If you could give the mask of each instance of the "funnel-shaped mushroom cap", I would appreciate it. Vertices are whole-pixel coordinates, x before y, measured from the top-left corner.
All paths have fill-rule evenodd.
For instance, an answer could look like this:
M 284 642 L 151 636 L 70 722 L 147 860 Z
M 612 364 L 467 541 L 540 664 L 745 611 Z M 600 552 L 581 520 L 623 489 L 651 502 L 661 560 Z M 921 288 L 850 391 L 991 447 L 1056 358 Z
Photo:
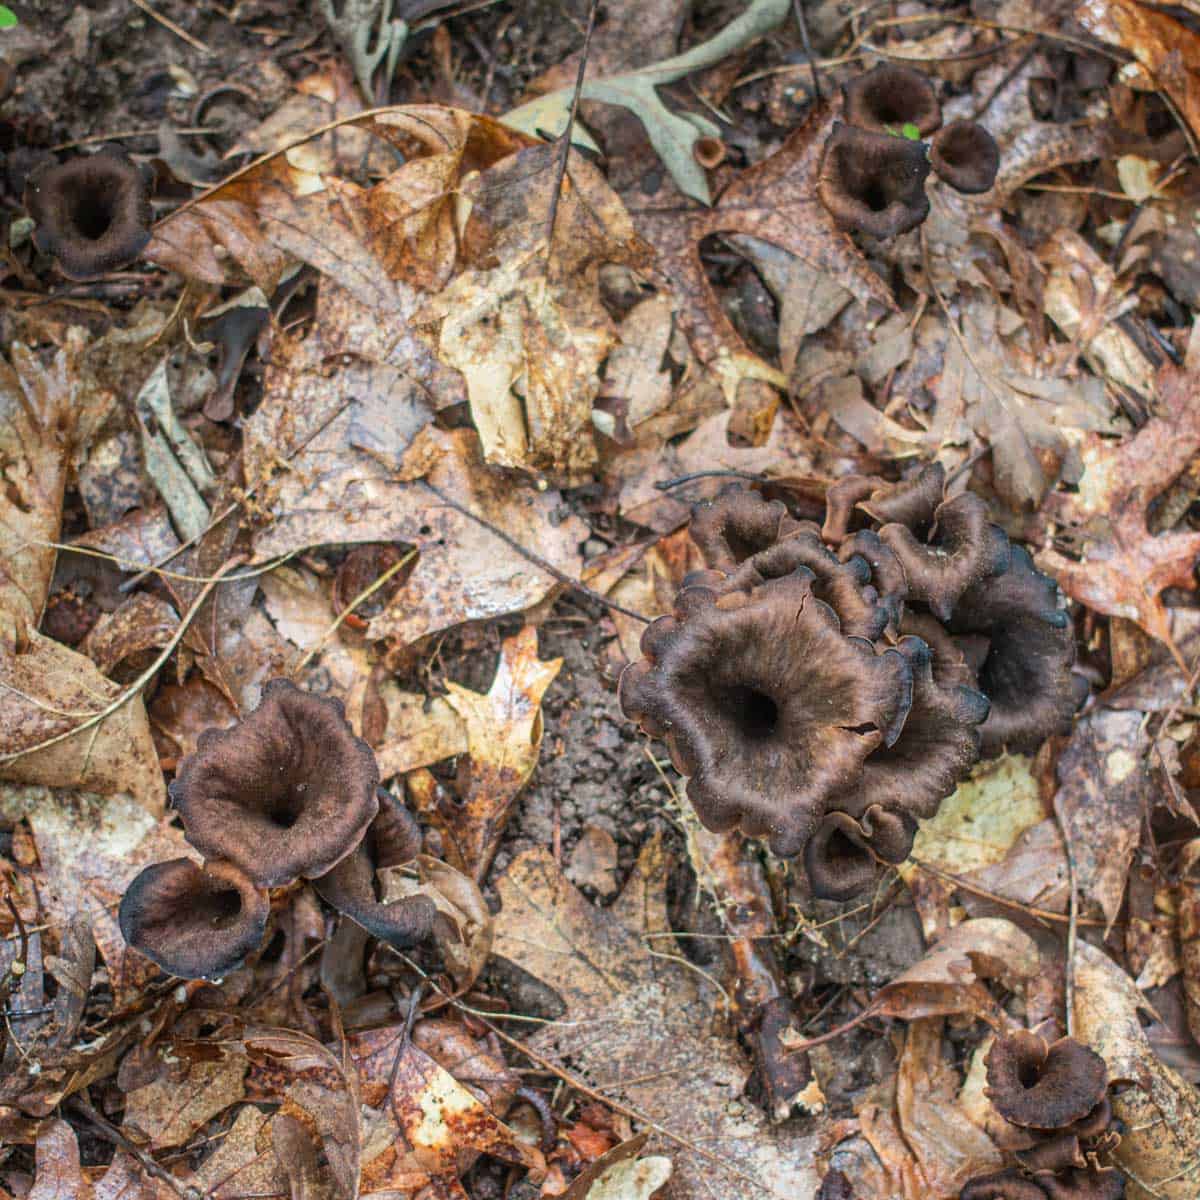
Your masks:
M 1022 1127 L 1043 1130 L 1059 1130 L 1088 1116 L 1104 1096 L 1107 1088 L 1107 1068 L 1103 1058 L 1073 1038 L 1063 1038 L 1049 1045 L 1041 1035 L 1027 1031 L 1019 1032 L 995 1041 L 986 1059 L 987 1075 L 987 1093 L 997 1111 L 1009 1122 Z
M 665 738 L 677 769 L 691 777 L 688 792 L 702 822 L 718 831 L 740 826 L 750 836 L 768 836 L 776 853 L 793 855 L 803 847 L 831 799 L 856 782 L 866 758 L 878 746 L 896 741 L 912 701 L 911 671 L 905 656 L 844 635 L 835 611 L 815 596 L 813 572 L 801 569 L 787 577 L 769 580 L 751 593 L 718 594 L 698 587 L 681 592 L 674 616 L 654 622 L 642 637 L 643 658 L 624 670 L 619 688 L 622 710 L 648 732 Z
M 960 1200 L 1046 1200 L 1046 1194 L 1041 1188 L 1015 1170 L 1011 1169 L 971 1179 L 960 1192 Z
M 881 63 L 870 70 L 854 78 L 844 86 L 844 118 L 847 124 L 879 132 L 902 135 L 905 126 L 914 126 L 923 137 L 938 129 L 941 123 L 941 111 L 933 82 L 928 76 L 914 69 L 891 63 Z
M 709 567 L 724 572 L 729 572 L 753 555 L 770 547 L 796 525 L 781 501 L 767 501 L 757 492 L 733 484 L 723 489 L 714 500 L 700 503 L 694 507 L 688 531 Z
M 929 203 L 924 187 L 930 166 L 923 143 L 838 123 L 825 145 L 817 186 L 818 198 L 843 229 L 857 230 L 879 238 L 891 238 L 918 226 L 928 215 Z
M 912 705 L 899 738 L 891 746 L 881 747 L 869 757 L 857 786 L 847 790 L 839 800 L 839 807 L 855 815 L 877 804 L 890 811 L 907 813 L 914 819 L 927 819 L 936 814 L 942 800 L 951 794 L 980 757 L 980 727 L 990 708 L 987 696 L 968 686 L 938 683 L 933 673 L 931 648 L 918 637 L 902 637 L 896 649 L 909 661 L 913 682 Z M 903 861 L 912 847 L 908 845 L 896 857 L 880 853 L 888 861 Z
M 1075 658 L 1074 632 L 1068 613 L 1058 608 L 1056 583 L 1036 570 L 1030 555 L 1021 547 L 1012 547 L 1009 568 L 1003 574 L 983 580 L 960 596 L 949 625 L 955 635 L 981 635 L 984 639 L 982 661 L 977 670 L 979 685 L 992 701 L 991 711 L 982 731 L 984 755 L 1034 749 L 1049 736 L 1069 731 L 1079 699 L 1070 670 Z
M 916 820 L 903 813 L 890 812 L 873 805 L 859 821 L 843 811 L 827 812 L 805 847 L 805 866 L 813 896 L 824 899 L 844 901 L 854 897 L 871 885 L 878 873 L 878 861 L 900 862 L 906 857 L 916 831 Z
M 935 514 L 935 534 L 932 542 L 922 542 L 908 526 L 898 523 L 885 524 L 879 532 L 880 539 L 890 547 L 903 566 L 908 583 L 908 600 L 925 602 L 939 620 L 947 620 L 963 592 L 973 584 L 1004 571 L 1008 566 L 1010 549 L 1007 537 L 990 522 L 986 504 L 977 496 L 967 493 L 940 505 Z
M 41 252 L 56 259 L 63 274 L 74 279 L 87 279 L 120 268 L 135 260 L 150 240 L 152 171 L 135 163 L 123 150 L 106 145 L 94 153 L 61 163 L 47 162 L 32 172 L 25 187 L 24 204 L 36 224 L 32 240 Z
M 963 193 L 976 194 L 988 191 L 994 184 L 1000 165 L 999 149 L 991 134 L 981 125 L 972 121 L 962 120 L 951 123 L 935 135 L 930 146 L 930 160 L 933 170 L 948 184 Z
M 240 965 L 244 958 L 262 944 L 269 912 L 268 894 L 231 863 L 210 860 L 203 869 L 190 859 L 180 858 L 147 866 L 127 887 L 119 907 L 119 924 L 126 942 L 170 974 L 186 978 L 219 978 Z
M 352 733 L 338 701 L 308 694 L 286 680 L 274 680 L 265 687 L 260 706 L 234 728 L 201 734 L 197 751 L 185 759 L 169 792 L 182 817 L 188 841 L 206 856 L 234 861 L 260 886 L 277 886 L 301 877 L 314 878 L 324 874 L 353 851 L 377 812 L 378 769 L 371 748 Z
M 1032 1147 L 1016 1152 L 1016 1156 L 1022 1167 L 1028 1172 L 1059 1172 L 1074 1167 L 1085 1167 L 1087 1163 L 1078 1137 L 1073 1133 L 1064 1132 L 1040 1141 Z
M 433 901 L 424 896 L 412 896 L 389 903 L 380 900 L 376 884 L 376 869 L 410 861 L 420 851 L 421 837 L 417 823 L 401 802 L 381 787 L 378 792 L 380 810 L 358 847 L 327 874 L 314 881 L 314 887 L 325 900 L 368 932 L 396 949 L 405 949 L 426 938 L 431 933 L 436 911 Z

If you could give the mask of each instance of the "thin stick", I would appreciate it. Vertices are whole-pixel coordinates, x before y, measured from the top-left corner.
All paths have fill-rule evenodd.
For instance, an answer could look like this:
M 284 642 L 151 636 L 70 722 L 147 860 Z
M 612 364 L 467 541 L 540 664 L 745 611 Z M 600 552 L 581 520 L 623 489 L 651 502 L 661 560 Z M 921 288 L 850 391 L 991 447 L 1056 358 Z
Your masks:
M 583 595 L 606 608 L 641 622 L 649 624 L 651 619 L 621 605 L 570 576 L 518 542 L 502 530 L 452 498 L 426 479 L 421 479 L 420 483 L 444 503 L 483 527 L 519 554 L 568 588 Z
M 215 57 L 214 51 L 203 42 L 168 18 L 154 10 L 145 0 L 131 0 L 134 4 L 154 20 L 196 49 L 211 57 Z
M 578 69 L 572 101 L 566 125 L 560 137 L 561 145 L 559 151 L 555 182 L 551 197 L 547 221 L 547 235 L 546 258 L 548 272 L 553 248 L 553 241 L 560 199 L 567 169 L 573 131 L 577 116 L 590 50 L 599 0 L 591 0 L 585 38 Z
M 802 43 L 807 59 L 811 74 L 814 95 L 814 99 L 818 101 L 822 98 L 818 73 L 816 63 L 811 44 L 804 8 L 804 0 L 793 0 L 793 9 L 801 36 Z
M 1077 871 L 1072 839 L 1066 816 L 1063 810 L 1060 791 L 1054 798 L 1054 811 L 1062 832 L 1067 860 L 1070 895 L 1069 918 L 1066 955 L 1065 978 L 1065 999 L 1067 1036 L 1074 1036 L 1075 1019 L 1074 1012 L 1075 986 L 1075 959 L 1077 944 L 1078 906 Z
M 236 555 L 230 558 L 200 593 L 181 621 L 175 633 L 159 655 L 125 692 L 121 693 L 102 709 L 78 725 L 28 747 L 0 755 L 0 763 L 14 761 L 32 753 L 48 748 L 100 724 L 142 691 L 175 650 L 210 594 L 226 573 L 245 561 L 245 555 Z

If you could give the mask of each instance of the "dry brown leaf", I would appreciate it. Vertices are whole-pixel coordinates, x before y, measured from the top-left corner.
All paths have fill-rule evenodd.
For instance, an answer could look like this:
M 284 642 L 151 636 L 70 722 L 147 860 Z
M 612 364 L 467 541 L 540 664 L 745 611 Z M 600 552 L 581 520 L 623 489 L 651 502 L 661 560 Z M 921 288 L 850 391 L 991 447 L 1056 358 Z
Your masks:
M 562 659 L 543 661 L 537 658 L 537 629 L 528 626 L 503 642 L 496 674 L 488 694 L 477 693 L 449 682 L 447 700 L 465 724 L 469 758 L 460 765 L 458 783 L 459 805 L 423 807 L 423 815 L 444 835 L 446 856 L 453 864 L 476 879 L 482 879 L 495 852 L 513 803 L 538 762 L 542 735 L 541 700 L 562 666 Z M 418 785 L 423 800 L 428 801 L 430 788 Z
M 859 302 L 895 307 L 890 291 L 870 267 L 850 237 L 838 227 L 816 196 L 815 182 L 824 146 L 839 112 L 838 104 L 817 107 L 775 153 L 738 175 L 712 208 L 680 208 L 677 195 L 672 195 L 669 207 L 643 209 L 634 213 L 638 229 L 658 252 L 658 271 L 685 304 L 680 316 L 699 357 L 731 382 L 744 375 L 783 380 L 746 349 L 713 294 L 700 259 L 700 243 L 708 236 L 723 233 L 747 234 L 780 247 L 850 291 Z
M 109 675 L 126 660 L 149 650 L 157 650 L 167 645 L 178 628 L 179 619 L 174 609 L 162 598 L 145 592 L 140 592 L 126 600 L 111 613 L 103 614 L 80 645 L 79 650 L 93 661 L 102 674 Z
M 81 413 L 79 375 L 84 343 L 83 330 L 73 328 L 47 368 L 27 347 L 15 343 L 9 350 L 12 364 L 0 358 L 0 616 L 0 654 L 14 654 L 26 634 L 38 627 L 57 557 L 54 548 L 41 544 L 59 540 L 63 495 Z
M 560 150 L 552 144 L 523 149 L 461 186 L 471 209 L 462 233 L 466 268 L 415 318 L 420 325 L 438 323 L 439 357 L 463 373 L 486 462 L 579 482 L 597 462 L 591 416 L 601 365 L 616 342 L 616 329 L 599 298 L 598 271 L 605 262 L 644 267 L 649 261 L 648 248 L 639 240 L 619 198 L 597 168 L 572 151 L 554 217 L 553 241 L 550 226 Z
M 398 1192 L 415 1195 L 424 1186 L 446 1187 L 453 1197 L 460 1173 L 471 1165 L 479 1152 L 541 1172 L 545 1164 L 540 1152 L 520 1141 L 499 1115 L 511 1100 L 511 1086 L 507 1080 L 496 1090 L 496 1074 L 478 1047 L 471 1046 L 465 1061 L 443 1052 L 450 1047 L 443 1037 L 438 1047 L 423 1048 L 426 1031 L 419 1026 L 408 1040 L 401 1025 L 352 1035 L 347 1040 L 347 1049 L 357 1073 L 364 1111 L 362 1196 Z M 471 1084 L 475 1071 L 484 1075 L 483 1087 Z
M 64 1120 L 55 1118 L 44 1123 L 39 1131 L 36 1147 L 35 1174 L 33 1185 L 26 1195 L 26 1200 L 91 1200 L 93 1188 L 81 1171 L 79 1146 L 74 1131 Z
M 1059 539 L 1072 545 L 1075 557 L 1053 548 L 1039 554 L 1039 564 L 1053 574 L 1068 596 L 1104 614 L 1120 616 L 1136 621 L 1146 632 L 1172 646 L 1167 614 L 1160 596 L 1165 587 L 1195 588 L 1194 565 L 1200 553 L 1200 533 L 1188 531 L 1152 534 L 1147 526 L 1148 510 L 1200 449 L 1200 405 L 1197 401 L 1196 369 L 1200 368 L 1200 344 L 1194 336 L 1184 369 L 1165 367 L 1158 380 L 1158 411 L 1132 436 L 1117 445 L 1093 433 L 1086 438 L 1081 448 L 1084 470 L 1076 493 L 1056 493 L 1047 499 L 1045 513 L 1060 526 Z
M 150 1082 L 127 1092 L 124 1122 L 134 1128 L 152 1150 L 184 1145 L 211 1119 L 243 1099 L 245 1092 L 244 1079 L 249 1064 L 239 1048 L 204 1046 L 202 1054 L 194 1044 L 182 1039 L 166 1038 L 156 1046 L 155 1053 L 159 1066 L 158 1076 Z
M 1132 55 L 1150 77 L 1141 81 L 1146 90 L 1162 90 L 1170 96 L 1195 135 L 1200 135 L 1200 35 L 1166 11 L 1129 0 L 1084 0 L 1075 7 L 1075 18 L 1085 30 L 1102 41 L 1119 47 Z
M 1075 859 L 1079 897 L 1099 906 L 1110 928 L 1122 906 L 1128 872 L 1138 845 L 1142 823 L 1158 799 L 1159 785 L 1149 767 L 1150 747 L 1140 712 L 1100 709 L 1080 719 L 1057 764 L 1059 786 L 1054 805 L 1066 820 L 1066 833 Z
M 985 1020 L 995 1028 L 1004 1028 L 1010 1019 L 981 981 L 986 978 L 1000 978 L 1012 991 L 1037 976 L 1040 968 L 1040 956 L 1035 942 L 1014 924 L 1002 918 L 978 918 L 960 923 L 928 951 L 924 958 L 881 988 L 870 1005 L 870 1012 L 908 1020 L 965 1013 Z
M 106 795 L 128 793 L 152 815 L 163 812 L 165 787 L 141 696 L 136 694 L 98 721 L 91 720 L 107 708 L 124 690 L 102 675 L 90 658 L 32 632 L 15 654 L 0 652 L 0 779 L 60 788 L 77 788 Z M 58 737 L 54 744 L 33 749 Z
M 1114 1112 L 1123 1125 L 1121 1141 L 1114 1157 L 1129 1176 L 1128 1200 L 1195 1200 L 1200 1182 L 1200 1102 L 1194 1089 L 1153 1053 L 1139 1019 L 1139 1011 L 1149 1006 L 1132 981 L 1102 951 L 1085 942 L 1078 943 L 1075 962 L 1075 1035 L 1106 1059 L 1110 1080 L 1127 1081 L 1131 1086 L 1119 1090 L 1113 1098 Z
M 722 1000 L 694 971 L 674 961 L 669 940 L 655 938 L 653 953 L 608 910 L 594 907 L 564 878 L 548 849 L 534 849 L 517 858 L 497 884 L 503 906 L 496 922 L 496 952 L 554 989 L 568 1006 L 561 1022 L 552 1022 L 528 1040 L 533 1048 L 560 1061 L 569 1058 L 573 1072 L 671 1131 L 681 1142 L 661 1144 L 676 1160 L 672 1187 L 682 1196 L 740 1196 L 794 1200 L 812 1195 L 818 1182 L 812 1163 L 816 1140 L 791 1121 L 773 1127 L 759 1107 L 738 1100 L 751 1068 L 735 1042 L 712 1028 L 714 1009 Z M 659 905 L 640 903 L 634 906 L 654 913 Z M 665 873 L 657 877 L 657 888 L 665 887 Z

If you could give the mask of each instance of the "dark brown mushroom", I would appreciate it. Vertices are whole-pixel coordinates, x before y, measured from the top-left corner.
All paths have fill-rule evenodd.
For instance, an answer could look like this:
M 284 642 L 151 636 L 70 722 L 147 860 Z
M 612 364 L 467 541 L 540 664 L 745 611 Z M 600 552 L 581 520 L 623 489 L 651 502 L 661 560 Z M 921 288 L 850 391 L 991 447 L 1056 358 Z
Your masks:
M 355 849 L 377 812 L 378 770 L 371 747 L 353 734 L 338 701 L 308 694 L 286 680 L 273 680 L 264 689 L 260 705 L 231 730 L 208 730 L 199 738 L 197 751 L 183 760 L 169 793 L 183 820 L 188 841 L 207 857 L 231 860 L 261 886 L 278 886 L 300 877 L 315 878 L 325 874 Z
M 129 884 L 120 902 L 118 920 L 125 942 L 169 973 L 184 978 L 219 978 L 240 965 L 247 956 L 262 944 L 269 912 L 268 894 L 233 863 L 210 860 L 203 869 L 187 857 L 149 865 Z
M 1125 1194 L 1125 1180 L 1116 1170 L 1110 1168 L 1097 1170 L 1074 1168 L 1058 1174 L 1035 1174 L 1034 1178 L 1047 1200 L 1122 1200 Z
M 923 143 L 837 123 L 824 148 L 817 185 L 818 198 L 843 229 L 860 231 L 879 238 L 891 238 L 916 227 L 928 216 L 929 204 L 924 185 L 931 167 Z
M 340 912 L 369 933 L 396 949 L 405 949 L 423 940 L 431 933 L 436 912 L 433 902 L 425 896 L 410 896 L 387 904 L 380 899 L 377 886 L 376 871 L 381 868 L 400 865 L 413 859 L 421 848 L 421 835 L 419 826 L 400 800 L 382 788 L 378 790 L 379 812 L 356 849 L 328 873 L 313 882 L 319 895 Z
M 729 572 L 755 554 L 772 546 L 796 525 L 781 501 L 767 501 L 760 493 L 733 484 L 724 488 L 714 500 L 699 503 L 694 507 L 688 531 L 709 567 L 722 572 Z
M 908 600 L 924 602 L 940 621 L 948 620 L 962 594 L 973 584 L 1001 573 L 1008 567 L 1010 548 L 1007 538 L 999 528 L 991 524 L 986 503 L 972 493 L 965 493 L 937 507 L 932 541 L 923 541 L 906 525 L 895 522 L 884 525 L 879 531 L 879 538 L 892 549 L 904 569 L 908 584 Z
M 645 657 L 624 670 L 619 691 L 623 711 L 647 732 L 664 738 L 678 771 L 691 777 L 688 794 L 705 826 L 718 831 L 740 826 L 750 836 L 767 836 L 778 854 L 794 854 L 804 847 L 830 800 L 856 781 L 870 752 L 898 738 L 912 699 L 911 669 L 904 655 L 844 635 L 836 612 L 814 594 L 814 573 L 802 568 L 783 578 L 771 579 L 751 591 L 720 595 L 708 588 L 689 588 L 679 595 L 675 614 L 650 624 L 641 641 Z
M 1072 1133 L 1064 1132 L 1050 1137 L 1030 1147 L 1016 1152 L 1016 1158 L 1027 1172 L 1059 1172 L 1075 1167 L 1084 1168 L 1087 1164 L 1078 1136 Z
M 1028 552 L 1020 547 L 1011 547 L 1009 568 L 1002 574 L 985 579 L 963 592 L 955 605 L 948 626 L 964 648 L 979 658 L 975 668 L 979 686 L 993 704 L 982 730 L 984 755 L 994 755 L 1005 751 L 1032 751 L 1048 737 L 1069 731 L 1079 698 L 1071 672 L 1075 657 L 1074 634 L 1068 613 L 1057 607 L 1057 585 L 1037 570 Z
M 855 509 L 870 517 L 880 525 L 898 523 L 906 526 L 915 534 L 924 535 L 932 524 L 936 510 L 944 498 L 945 472 L 941 462 L 933 461 L 908 478 L 892 484 L 876 477 L 856 475 L 845 476 L 831 484 L 826 493 L 826 517 L 822 535 L 826 542 L 840 543 L 849 531 Z
M 38 250 L 56 260 L 63 274 L 73 279 L 89 279 L 131 263 L 150 241 L 152 170 L 133 161 L 122 149 L 105 145 L 94 153 L 62 162 L 45 162 L 30 174 L 24 192 L 24 206 L 37 225 L 32 238 Z
M 1103 1058 L 1073 1038 L 1062 1038 L 1049 1045 L 1039 1033 L 1020 1031 L 995 1041 L 985 1061 L 987 1069 L 987 1094 L 996 1110 L 1011 1124 L 1038 1130 L 1060 1130 L 1088 1116 L 1100 1102 L 1107 1090 L 1107 1068 Z
M 966 194 L 977 194 L 990 190 L 994 184 L 1000 165 L 999 149 L 991 134 L 981 125 L 974 121 L 960 120 L 947 125 L 933 137 L 930 147 L 930 163 L 935 173 L 949 185 Z
M 1041 1188 L 1012 1168 L 971 1179 L 963 1188 L 960 1194 L 960 1200 L 1046 1200 L 1046 1194 Z
M 922 72 L 897 64 L 884 62 L 855 77 L 844 86 L 844 118 L 847 124 L 896 136 L 905 136 L 905 126 L 914 127 L 921 136 L 927 136 L 939 128 L 942 118 L 940 106 L 932 80 Z
M 866 889 L 878 875 L 878 861 L 903 861 L 915 833 L 916 821 L 905 814 L 889 812 L 874 805 L 859 820 L 842 811 L 833 811 L 826 814 L 805 846 L 804 855 L 805 868 L 813 895 L 817 898 L 842 901 L 850 899 Z M 891 847 L 892 857 L 883 852 Z M 896 858 L 896 848 L 903 848 Z

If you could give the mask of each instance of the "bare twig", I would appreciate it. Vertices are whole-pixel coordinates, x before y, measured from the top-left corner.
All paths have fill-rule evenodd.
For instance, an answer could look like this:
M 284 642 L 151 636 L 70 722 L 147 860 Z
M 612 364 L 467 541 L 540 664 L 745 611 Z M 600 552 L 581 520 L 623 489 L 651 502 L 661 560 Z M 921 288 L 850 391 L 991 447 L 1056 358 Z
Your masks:
M 546 259 L 547 274 L 549 269 L 560 199 L 568 165 L 572 136 L 576 121 L 591 46 L 599 0 L 591 0 L 584 42 L 581 54 L 574 91 L 566 125 L 560 137 L 556 175 L 547 218 Z
M 650 618 L 623 606 L 562 571 L 484 518 L 458 502 L 425 478 L 419 481 L 442 502 L 483 527 L 519 554 L 571 590 L 583 595 L 610 610 L 644 623 L 649 623 Z
M 157 12 L 144 0 L 131 0 L 135 5 L 154 20 L 196 49 L 211 57 L 215 57 L 213 50 L 202 41 L 182 28 L 172 20 Z

